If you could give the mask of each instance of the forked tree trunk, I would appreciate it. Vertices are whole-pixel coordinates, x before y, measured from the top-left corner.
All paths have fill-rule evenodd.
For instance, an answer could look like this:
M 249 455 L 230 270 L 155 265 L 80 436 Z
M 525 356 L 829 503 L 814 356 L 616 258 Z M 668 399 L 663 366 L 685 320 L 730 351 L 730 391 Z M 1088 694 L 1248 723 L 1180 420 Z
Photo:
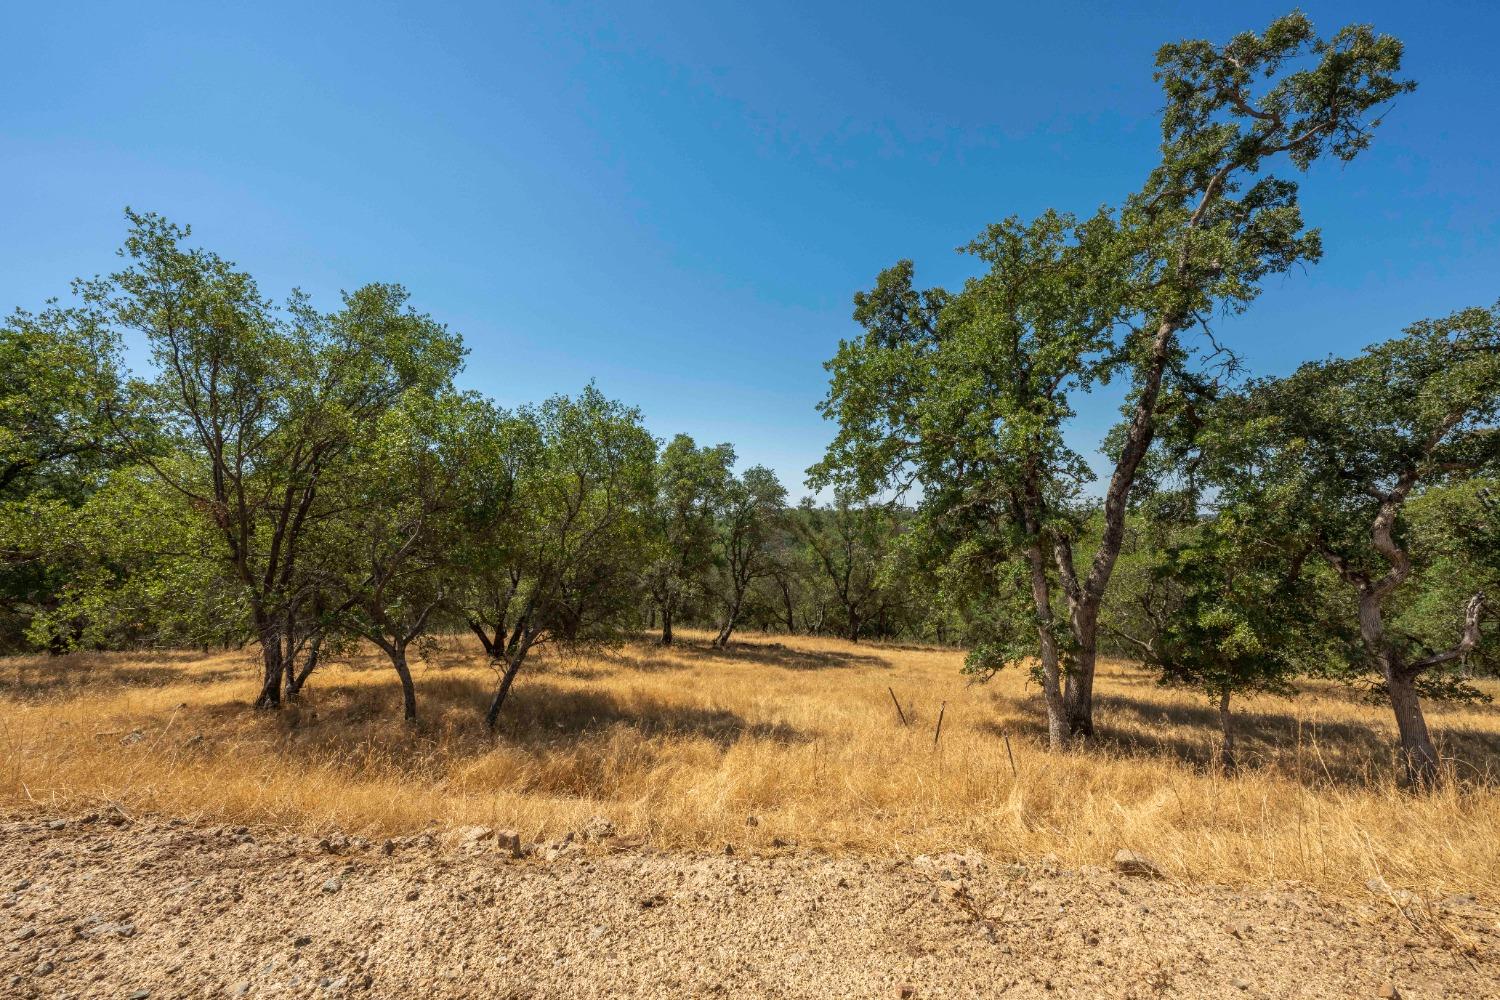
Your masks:
M 470 619 L 468 623 L 470 629 L 478 638 L 486 655 L 492 659 L 498 658 L 500 652 L 498 648 L 503 642 L 503 636 L 499 635 L 497 628 L 497 636 L 493 640 L 485 626 Z
M 737 623 L 737 619 L 741 608 L 741 597 L 736 596 L 729 608 L 725 619 L 713 643 L 714 647 L 722 649 L 727 647 L 730 637 Z
M 1155 436 L 1156 409 L 1162 383 L 1181 324 L 1181 317 L 1167 316 L 1160 321 L 1152 337 L 1149 360 L 1134 405 L 1131 420 L 1106 493 L 1103 508 L 1104 531 L 1085 580 L 1078 581 L 1069 546 L 1054 547 L 1060 571 L 1068 576 L 1065 585 L 1070 587 L 1069 612 L 1076 650 L 1066 681 L 1064 699 L 1071 736 L 1091 739 L 1095 731 L 1092 711 L 1099 611 L 1125 539 L 1125 523 L 1138 470 Z
M 286 678 L 286 696 L 289 700 L 298 698 L 302 689 L 311 674 L 317 667 L 320 656 L 320 648 L 323 636 L 319 635 L 310 642 L 306 659 L 301 669 L 294 672 L 289 665 L 285 668 Z

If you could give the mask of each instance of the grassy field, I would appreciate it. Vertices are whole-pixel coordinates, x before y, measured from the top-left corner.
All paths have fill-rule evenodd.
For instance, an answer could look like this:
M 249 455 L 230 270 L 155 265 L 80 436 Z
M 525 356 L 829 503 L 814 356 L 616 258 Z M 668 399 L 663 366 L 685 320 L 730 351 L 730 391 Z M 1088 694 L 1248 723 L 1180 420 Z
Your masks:
M 1103 738 L 1087 749 L 1051 756 L 1042 749 L 1040 694 L 1019 670 L 978 686 L 965 683 L 959 651 L 821 639 L 749 636 L 725 653 L 709 649 L 706 636 L 689 634 L 670 651 L 644 641 L 585 656 L 541 655 L 519 680 L 497 737 L 479 719 L 495 675 L 467 639 L 447 639 L 415 665 L 423 722 L 403 725 L 395 676 L 375 655 L 329 665 L 313 678 L 300 707 L 273 714 L 251 712 L 256 670 L 253 654 L 89 654 L 0 660 L 0 796 L 9 807 L 67 809 L 101 804 L 374 836 L 413 832 L 433 822 L 514 827 L 531 839 L 558 834 L 596 813 L 666 849 L 755 849 L 778 840 L 830 851 L 890 855 L 975 849 L 1005 861 L 1054 856 L 1064 867 L 1106 863 L 1122 846 L 1149 854 L 1173 877 L 1252 886 L 1292 879 L 1337 892 L 1358 892 L 1376 875 L 1399 887 L 1500 898 L 1500 707 L 1432 708 L 1430 715 L 1456 778 L 1435 795 L 1415 796 L 1396 786 L 1390 715 L 1341 688 L 1315 686 L 1295 701 L 1261 698 L 1242 702 L 1241 771 L 1226 778 L 1215 765 L 1215 719 L 1201 696 L 1161 689 L 1142 671 L 1122 662 L 1102 667 L 1097 718 Z M 900 722 L 889 690 L 898 695 L 910 725 Z

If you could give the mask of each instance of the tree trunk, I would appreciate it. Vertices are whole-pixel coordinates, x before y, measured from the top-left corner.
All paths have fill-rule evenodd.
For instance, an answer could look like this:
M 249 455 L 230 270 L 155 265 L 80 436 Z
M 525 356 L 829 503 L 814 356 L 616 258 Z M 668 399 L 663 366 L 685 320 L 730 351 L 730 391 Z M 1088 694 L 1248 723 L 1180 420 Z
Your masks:
M 1072 669 L 1067 673 L 1064 700 L 1068 730 L 1071 736 L 1087 739 L 1094 736 L 1092 709 L 1093 685 L 1097 653 L 1090 642 L 1089 648 L 1080 648 L 1076 653 Z
M 260 693 L 254 704 L 256 708 L 276 710 L 281 707 L 281 695 L 284 667 L 279 637 L 273 629 L 261 633 L 261 641 L 263 656 L 263 685 Z
M 532 640 L 528 639 L 524 642 L 512 641 L 513 648 L 506 660 L 506 666 L 499 685 L 484 718 L 488 729 L 495 730 L 500 713 L 529 649 Z
M 286 671 L 286 695 L 288 699 L 298 698 L 303 687 L 311 674 L 316 668 L 319 662 L 320 648 L 323 637 L 319 635 L 310 642 L 307 658 L 301 670 L 293 673 L 289 665 Z
M 1223 769 L 1227 772 L 1233 772 L 1237 767 L 1235 736 L 1233 725 L 1233 719 L 1230 706 L 1231 696 L 1230 690 L 1225 689 L 1220 695 L 1218 706 L 1218 714 L 1223 742 L 1221 758 Z
M 1390 668 L 1387 675 L 1387 688 L 1398 726 L 1406 775 L 1413 784 L 1423 787 L 1435 787 L 1439 781 L 1439 760 L 1427 726 L 1414 680 L 1402 670 Z
M 403 717 L 406 722 L 415 722 L 417 718 L 417 709 L 414 685 L 406 657 L 406 645 L 398 641 L 389 648 L 388 652 L 401 683 L 403 698 Z
M 1413 784 L 1425 787 L 1435 786 L 1439 782 L 1438 757 L 1427 727 L 1414 681 L 1416 676 L 1407 670 L 1406 665 L 1386 640 L 1382 610 L 1383 591 L 1377 587 L 1365 586 L 1360 588 L 1359 621 L 1363 646 L 1382 672 L 1398 726 L 1406 776 Z M 1377 536 L 1381 529 L 1377 523 Z
M 852 643 L 857 643 L 861 629 L 861 622 L 859 616 L 855 613 L 851 612 L 848 617 L 848 627 L 847 638 Z
M 1076 647 L 1071 667 L 1065 679 L 1064 703 L 1069 733 L 1074 738 L 1088 739 L 1094 737 L 1093 706 L 1092 698 L 1097 657 L 1097 626 L 1098 604 L 1087 603 L 1074 610 L 1071 624 Z
M 661 643 L 665 646 L 670 646 L 673 642 L 673 616 L 671 608 L 663 605 L 662 612 L 662 632 Z
M 1068 734 L 1064 700 L 1060 688 L 1060 660 L 1053 628 L 1053 616 L 1045 558 L 1039 535 L 1033 534 L 1027 553 L 1031 571 L 1031 582 L 1034 605 L 1037 613 L 1037 628 L 1043 677 L 1042 684 L 1048 719 L 1049 749 L 1056 751 L 1066 747 Z
M 740 612 L 742 597 L 736 596 L 730 605 L 725 619 L 713 644 L 714 647 L 722 649 L 726 648 L 730 637 L 735 627 Z

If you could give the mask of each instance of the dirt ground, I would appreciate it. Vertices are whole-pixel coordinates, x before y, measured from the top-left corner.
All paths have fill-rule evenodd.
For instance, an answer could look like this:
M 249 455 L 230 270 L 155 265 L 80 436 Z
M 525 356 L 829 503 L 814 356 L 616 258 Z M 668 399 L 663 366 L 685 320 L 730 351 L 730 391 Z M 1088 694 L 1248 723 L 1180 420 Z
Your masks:
M 571 841 L 527 846 L 522 856 L 483 829 L 375 843 L 336 835 L 320 838 L 113 811 L 64 817 L 14 811 L 0 820 L 0 996 L 22 998 L 331 997 L 1034 997 L 1500 997 L 1500 911 L 1465 896 L 1429 900 L 1373 886 L 1366 897 L 1344 901 L 1294 886 L 1244 892 L 1095 869 L 1069 873 L 1049 864 L 995 865 L 974 854 L 890 859 L 831 857 L 795 847 L 693 854 L 655 852 L 594 827 Z

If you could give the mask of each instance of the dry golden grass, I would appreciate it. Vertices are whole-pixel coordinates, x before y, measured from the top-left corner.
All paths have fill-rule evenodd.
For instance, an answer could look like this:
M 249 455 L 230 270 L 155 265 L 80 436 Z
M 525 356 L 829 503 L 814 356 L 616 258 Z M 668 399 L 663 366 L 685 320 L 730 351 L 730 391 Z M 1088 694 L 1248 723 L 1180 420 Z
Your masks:
M 515 827 L 532 839 L 556 834 L 597 813 L 664 848 L 755 847 L 779 839 L 825 850 L 896 854 L 975 848 L 1004 861 L 1053 855 L 1066 867 L 1106 863 L 1121 846 L 1143 851 L 1178 878 L 1257 886 L 1288 878 L 1338 892 L 1360 891 L 1373 875 L 1412 889 L 1500 898 L 1500 708 L 1432 708 L 1430 715 L 1457 778 L 1435 795 L 1411 795 L 1396 786 L 1389 715 L 1334 687 L 1316 687 L 1294 702 L 1265 698 L 1243 702 L 1242 771 L 1227 778 L 1214 766 L 1214 717 L 1194 694 L 1161 689 L 1129 664 L 1106 664 L 1098 685 L 1100 740 L 1087 749 L 1049 756 L 1040 743 L 1038 695 L 1018 670 L 985 685 L 967 685 L 957 651 L 803 638 L 749 637 L 722 654 L 691 633 L 671 651 L 643 642 L 586 657 L 540 656 L 520 678 L 497 738 L 485 733 L 479 716 L 495 675 L 462 639 L 448 640 L 415 666 L 423 723 L 404 726 L 394 674 L 375 656 L 329 666 L 313 678 L 300 708 L 273 715 L 249 711 L 257 669 L 250 655 L 102 654 L 0 660 L 0 802 L 68 809 L 112 800 L 123 807 L 379 835 L 410 832 L 431 822 Z M 912 724 L 900 725 L 887 687 L 898 693 Z M 934 748 L 934 725 L 945 702 L 941 739 Z

